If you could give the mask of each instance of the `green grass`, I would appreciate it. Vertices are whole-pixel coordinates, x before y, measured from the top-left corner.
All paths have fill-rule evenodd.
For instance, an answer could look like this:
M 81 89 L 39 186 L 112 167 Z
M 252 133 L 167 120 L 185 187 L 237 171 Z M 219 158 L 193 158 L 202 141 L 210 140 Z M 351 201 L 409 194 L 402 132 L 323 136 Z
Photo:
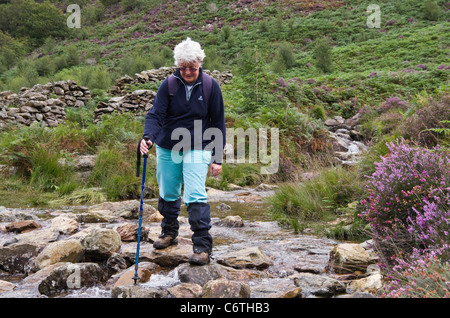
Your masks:
M 11 89 L 17 92 L 24 86 L 70 79 L 90 89 L 93 99 L 82 109 L 66 108 L 66 122 L 51 130 L 39 126 L 7 128 L 0 133 L 0 163 L 16 167 L 16 172 L 1 182 L 2 194 L 12 191 L 29 204 L 38 204 L 60 199 L 69 202 L 99 200 L 82 192 L 92 187 L 101 187 L 107 200 L 137 196 L 141 182 L 135 176 L 135 147 L 143 132 L 143 118 L 128 114 L 104 116 L 102 123 L 93 124 L 94 110 L 99 102 L 109 100 L 107 92 L 118 78 L 150 68 L 173 64 L 171 51 L 176 43 L 188 36 L 200 42 L 207 53 L 205 68 L 231 70 L 234 76 L 232 83 L 222 87 L 226 112 L 227 127 L 246 129 L 276 127 L 280 129 L 280 150 L 288 168 L 284 173 L 298 180 L 297 172 L 316 169 L 314 163 L 327 156 L 323 121 L 334 115 L 351 117 L 364 107 L 374 108 L 393 95 L 414 105 L 414 100 L 448 91 L 449 70 L 436 70 L 439 65 L 448 64 L 449 28 L 449 11 L 427 10 L 420 0 L 380 2 L 381 29 L 367 29 L 367 8 L 371 1 L 318 1 L 236 2 L 220 0 L 212 2 L 177 1 L 169 3 L 156 1 L 140 1 L 136 8 L 104 8 L 100 2 L 83 1 L 84 22 L 81 29 L 71 29 L 62 39 L 42 38 L 42 48 L 33 39 L 15 38 L 0 32 L 0 91 Z M 336 211 L 355 199 L 359 190 L 359 181 L 354 185 L 348 181 L 356 172 L 321 168 L 319 177 L 311 182 L 284 185 L 271 202 L 274 216 L 292 223 L 296 229 L 305 228 L 305 222 L 336 219 Z M 388 130 L 386 121 L 374 116 L 363 119 L 363 130 L 375 145 L 358 168 L 359 177 L 373 171 L 373 162 L 386 152 L 384 142 L 399 136 L 398 130 Z M 254 185 L 268 180 L 268 176 L 261 176 L 257 165 L 224 165 L 220 178 L 208 178 L 207 185 L 226 190 L 231 183 L 243 186 Z M 97 154 L 97 162 L 90 180 L 83 183 L 76 181 L 70 168 L 59 164 L 59 159 L 72 160 L 75 153 Z M 317 66 L 314 51 L 318 40 L 325 37 L 331 45 L 331 72 L 324 75 Z M 153 161 L 149 160 L 149 185 L 157 190 Z M 137 84 L 129 89 L 158 89 L 157 84 Z M 340 197 L 336 189 L 351 191 Z M 417 64 L 426 64 L 426 70 L 417 69 Z M 442 9 L 446 1 L 440 0 L 436 4 Z M 324 5 L 324 10 L 313 9 L 317 4 Z M 63 1 L 51 1 L 62 8 Z M 392 26 L 385 24 L 394 19 Z M 343 235 L 339 229 L 335 235 Z
M 333 220 L 340 214 L 339 209 L 345 207 L 359 197 L 363 190 L 363 183 L 357 176 L 356 171 L 340 167 L 321 169 L 316 177 L 301 183 L 289 183 L 281 185 L 274 196 L 267 198 L 270 205 L 269 212 L 277 219 L 281 222 L 291 224 L 297 231 L 303 229 L 308 223 L 322 221 L 329 221 Z

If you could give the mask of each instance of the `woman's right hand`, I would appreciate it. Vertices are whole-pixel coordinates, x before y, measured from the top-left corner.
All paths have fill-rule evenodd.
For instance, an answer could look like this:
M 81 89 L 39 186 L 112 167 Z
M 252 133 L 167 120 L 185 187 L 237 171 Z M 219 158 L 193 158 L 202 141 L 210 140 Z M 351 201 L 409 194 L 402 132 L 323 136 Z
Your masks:
M 147 154 L 152 145 L 152 142 L 149 140 L 147 140 L 147 143 L 145 139 L 144 139 L 142 139 L 140 145 L 140 151 L 142 155 Z

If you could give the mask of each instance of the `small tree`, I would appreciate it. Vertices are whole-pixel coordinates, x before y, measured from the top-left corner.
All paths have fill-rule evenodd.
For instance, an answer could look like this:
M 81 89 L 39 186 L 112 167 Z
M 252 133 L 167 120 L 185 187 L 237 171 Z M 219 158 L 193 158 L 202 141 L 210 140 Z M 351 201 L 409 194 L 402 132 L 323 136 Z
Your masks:
M 314 57 L 316 61 L 316 67 L 320 70 L 325 73 L 330 73 L 332 70 L 331 45 L 330 47 L 329 41 L 324 38 L 323 38 L 316 41 L 316 45 L 314 51 Z
M 423 7 L 423 15 L 426 20 L 434 21 L 438 20 L 441 15 L 441 9 L 437 3 L 435 1 L 431 0 L 426 0 Z

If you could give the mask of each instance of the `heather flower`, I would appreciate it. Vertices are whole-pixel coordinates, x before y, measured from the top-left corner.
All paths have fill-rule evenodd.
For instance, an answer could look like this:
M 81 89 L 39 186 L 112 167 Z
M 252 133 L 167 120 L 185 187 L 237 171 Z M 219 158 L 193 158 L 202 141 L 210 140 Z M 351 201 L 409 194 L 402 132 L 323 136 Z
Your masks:
M 445 244 L 450 244 L 448 235 L 450 196 L 449 186 L 450 180 L 450 157 L 448 153 L 438 147 L 431 149 L 412 147 L 403 140 L 400 142 L 388 144 L 389 155 L 381 158 L 381 162 L 375 162 L 376 170 L 369 178 L 368 197 L 360 202 L 364 208 L 362 215 L 371 225 L 375 244 L 385 265 L 392 263 L 392 257 L 401 254 L 406 255 L 411 253 L 413 248 L 420 248 L 435 249 Z
M 422 70 L 426 70 L 426 65 L 424 64 L 420 64 L 416 65 L 416 67 L 422 69 Z
M 387 22 L 386 25 L 386 26 L 390 26 L 395 24 L 396 22 L 396 20 L 391 20 Z
M 388 111 L 392 109 L 399 109 L 404 111 L 408 109 L 409 108 L 409 104 L 407 102 L 403 101 L 398 97 L 394 96 L 396 97 L 391 97 L 386 99 L 386 100 L 380 107 L 381 111 L 385 112 Z

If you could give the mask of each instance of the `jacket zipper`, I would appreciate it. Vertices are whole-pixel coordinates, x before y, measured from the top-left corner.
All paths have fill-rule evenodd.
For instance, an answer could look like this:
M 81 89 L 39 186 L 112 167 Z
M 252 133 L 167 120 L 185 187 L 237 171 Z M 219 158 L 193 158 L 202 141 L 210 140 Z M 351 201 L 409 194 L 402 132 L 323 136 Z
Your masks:
M 179 77 L 175 75 L 174 76 L 174 77 L 181 81 L 185 88 L 186 100 L 188 101 L 190 100 L 190 96 L 188 96 L 188 91 L 186 85 L 183 80 Z M 197 82 L 199 83 L 195 83 L 192 88 L 191 95 L 192 93 L 192 92 L 195 86 L 202 84 L 202 82 Z

